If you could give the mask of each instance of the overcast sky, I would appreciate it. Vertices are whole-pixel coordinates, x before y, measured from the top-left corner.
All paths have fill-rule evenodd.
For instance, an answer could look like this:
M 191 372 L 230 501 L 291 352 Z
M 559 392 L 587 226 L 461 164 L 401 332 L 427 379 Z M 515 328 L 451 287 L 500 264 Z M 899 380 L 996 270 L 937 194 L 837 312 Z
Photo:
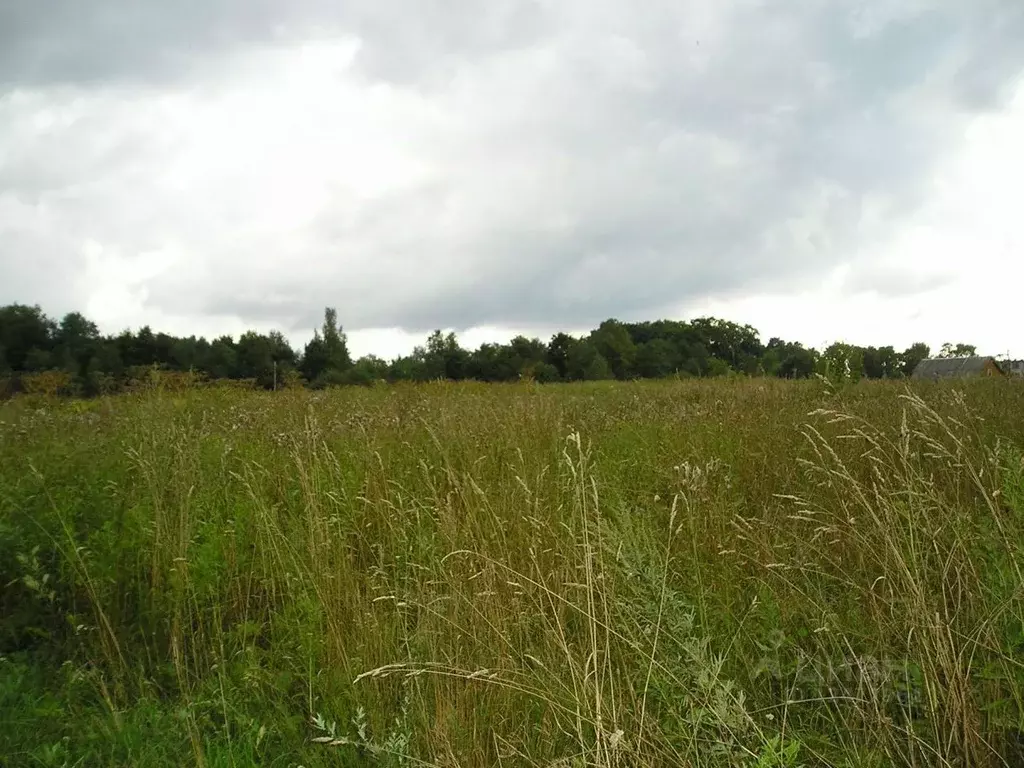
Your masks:
M 629 320 L 717 315 L 816 346 L 840 339 L 866 344 L 973 341 L 985 352 L 1024 355 L 1021 315 L 1024 175 L 1024 4 L 1018 0 L 587 0 L 350 0 L 10 0 L 0 3 L 0 303 L 39 303 L 51 316 L 80 309 L 108 332 L 144 325 L 174 333 L 211 335 L 277 328 L 301 345 L 329 305 L 336 306 L 355 353 L 404 353 L 434 328 L 455 329 L 466 343 L 589 328 L 608 316 Z

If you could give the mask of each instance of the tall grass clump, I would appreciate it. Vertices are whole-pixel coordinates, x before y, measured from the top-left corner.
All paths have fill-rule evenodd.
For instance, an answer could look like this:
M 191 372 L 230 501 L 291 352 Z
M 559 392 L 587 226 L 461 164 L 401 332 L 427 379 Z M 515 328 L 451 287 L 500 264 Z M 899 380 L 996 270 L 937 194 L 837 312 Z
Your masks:
M 868 382 L 839 388 L 813 382 L 723 380 L 562 385 L 431 384 L 316 392 L 158 391 L 80 403 L 15 400 L 0 407 L 0 710 L 0 761 L 12 765 L 741 766 L 1013 766 L 1024 762 L 1024 621 L 1020 550 L 1024 535 L 1024 388 L 1013 382 L 965 382 L 952 386 Z
M 803 431 L 811 452 L 798 460 L 806 473 L 806 489 L 790 498 L 794 506 L 783 536 L 767 534 L 761 541 L 787 540 L 774 551 L 786 554 L 765 565 L 765 583 L 788 602 L 813 609 L 818 626 L 807 637 L 807 650 L 793 654 L 806 665 L 805 682 L 817 698 L 787 702 L 787 713 L 798 722 L 822 716 L 823 705 L 850 742 L 845 748 L 851 753 L 864 754 L 857 741 L 874 745 L 872 759 L 886 765 L 1011 765 L 1020 759 L 1019 659 L 1005 629 L 1021 627 L 1021 508 L 1003 498 L 1020 461 L 1000 441 L 986 441 L 963 396 L 950 392 L 953 408 L 945 416 L 916 393 L 902 396 L 896 428 L 881 428 L 862 416 L 824 408 L 813 414 L 836 430 L 827 435 L 810 424 Z

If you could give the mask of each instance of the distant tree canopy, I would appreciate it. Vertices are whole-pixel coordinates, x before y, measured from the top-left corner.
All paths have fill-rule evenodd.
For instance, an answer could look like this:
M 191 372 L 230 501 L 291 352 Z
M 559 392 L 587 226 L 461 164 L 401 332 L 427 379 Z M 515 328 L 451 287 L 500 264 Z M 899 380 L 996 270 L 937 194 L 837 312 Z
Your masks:
M 961 343 L 954 344 L 946 342 L 942 347 L 937 357 L 945 358 L 971 357 L 976 355 L 976 347 L 973 345 Z
M 806 378 L 816 373 L 849 380 L 909 377 L 916 365 L 930 354 L 929 346 L 918 343 L 899 353 L 892 347 L 862 347 L 836 342 L 821 352 L 776 337 L 763 344 L 755 328 L 715 318 L 627 323 L 610 318 L 582 338 L 559 332 L 548 341 L 518 336 L 506 344 L 485 343 L 475 350 L 463 349 L 454 333 L 435 331 L 409 354 L 387 362 L 371 355 L 353 361 L 335 308 L 325 308 L 323 323 L 299 354 L 279 332 L 246 332 L 239 338 L 183 338 L 153 332 L 148 326 L 111 336 L 100 335 L 96 325 L 75 311 L 57 321 L 46 316 L 39 307 L 14 304 L 0 308 L 0 393 L 43 389 L 87 396 L 118 391 L 152 370 L 187 372 L 207 379 L 241 380 L 266 389 L 303 383 L 313 387 L 347 384 L 368 384 L 378 381 L 475 380 L 493 383 L 527 378 L 543 382 L 695 376 L 758 375 L 786 378 Z M 943 345 L 941 356 L 975 355 L 975 346 L 960 343 Z
M 314 335 L 310 342 L 306 345 L 298 367 L 308 382 L 315 386 L 345 383 L 346 374 L 352 367 L 352 361 L 347 348 L 347 338 L 337 320 L 336 309 L 328 307 L 325 311 L 324 321 L 320 332 L 314 330 Z

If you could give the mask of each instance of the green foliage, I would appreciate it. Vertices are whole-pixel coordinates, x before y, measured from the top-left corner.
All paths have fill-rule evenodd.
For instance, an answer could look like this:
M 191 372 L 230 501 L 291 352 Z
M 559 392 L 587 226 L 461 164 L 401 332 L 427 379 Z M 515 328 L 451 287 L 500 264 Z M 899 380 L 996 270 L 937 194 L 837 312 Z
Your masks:
M 322 328 L 322 338 L 326 355 L 326 370 L 346 371 L 352 364 L 347 345 L 347 337 L 338 321 L 337 313 L 334 308 L 328 307 L 325 311 L 324 320 Z
M 529 369 L 530 376 L 536 381 L 540 383 L 554 383 L 560 381 L 561 377 L 557 368 L 552 364 L 545 362 L 538 362 Z
M 977 354 L 976 346 L 962 343 L 953 344 L 948 342 L 944 343 L 938 355 L 941 358 L 949 358 L 970 357 Z
M 321 331 L 314 331 L 314 336 L 305 346 L 300 368 L 306 379 L 317 387 L 345 383 L 346 378 L 345 374 L 352 365 L 347 346 L 347 338 L 337 320 L 337 314 L 335 308 L 327 307 L 325 313 Z
M 601 323 L 598 329 L 591 333 L 590 339 L 598 353 L 606 362 L 611 372 L 615 378 L 622 380 L 629 378 L 633 375 L 636 359 L 637 350 L 627 328 L 617 320 L 611 319 Z
M 727 376 L 733 372 L 732 369 L 726 361 L 718 358 L 711 358 L 707 364 L 706 375 L 710 377 L 718 377 Z
M 817 361 L 815 351 L 802 348 L 799 344 L 792 345 L 785 355 L 779 362 L 778 375 L 784 378 L 808 378 L 813 374 Z
M 389 366 L 388 375 L 389 380 L 394 381 L 420 382 L 427 381 L 429 377 L 424 358 L 423 350 L 421 348 L 414 351 L 413 355 L 397 357 Z
M 903 352 L 900 358 L 901 371 L 905 377 L 911 376 L 914 370 L 920 362 L 930 356 L 930 347 L 922 343 L 916 343 Z
M 444 379 L 457 380 L 465 378 L 468 368 L 469 354 L 461 348 L 454 333 L 444 334 L 439 330 L 435 330 L 428 338 L 426 347 L 421 354 L 427 379 Z
M 267 389 L 273 388 L 278 378 L 285 376 L 288 371 L 294 368 L 296 361 L 294 352 L 280 333 L 274 332 L 266 336 L 252 332 L 247 332 L 241 336 L 236 346 L 236 364 L 235 371 L 238 377 L 255 380 L 260 387 Z
M 750 768 L 799 768 L 798 760 L 800 749 L 799 741 L 786 740 L 780 735 L 776 735 L 763 745 L 762 750 L 755 761 L 750 764 Z
M 358 359 L 346 373 L 346 383 L 365 386 L 369 386 L 385 380 L 388 374 L 389 367 L 387 362 L 373 355 L 369 355 Z
M 662 338 L 655 338 L 640 344 L 636 347 L 635 366 L 636 373 L 643 378 L 663 378 L 677 371 L 680 363 L 680 356 L 676 348 L 669 340 Z
M 690 325 L 700 333 L 703 342 L 713 357 L 726 363 L 732 370 L 751 374 L 756 372 L 763 349 L 757 330 L 748 325 L 740 325 L 727 321 L 714 318 L 699 318 Z
M 597 346 L 592 340 L 576 340 L 569 349 L 566 364 L 566 379 L 573 381 L 596 381 L 612 378 L 612 372 L 607 360 L 600 352 Z
M 7 363 L 13 371 L 32 370 L 41 370 L 30 366 L 29 355 L 34 350 L 45 353 L 50 350 L 55 332 L 54 323 L 46 317 L 39 306 L 29 307 L 24 305 L 14 304 L 0 308 L 0 345 L 4 350 Z
M 326 748 L 333 749 L 345 747 L 353 749 L 356 754 L 367 755 L 374 759 L 376 765 L 386 768 L 406 768 L 418 762 L 410 753 L 413 737 L 409 721 L 409 696 L 407 686 L 403 686 L 403 692 L 400 712 L 387 732 L 380 738 L 374 737 L 366 710 L 362 706 L 358 706 L 351 722 L 352 732 L 351 736 L 339 732 L 336 722 L 327 720 L 318 713 L 312 719 L 312 727 L 322 735 L 312 738 L 312 743 L 321 744 Z
M 235 381 L 238 386 L 279 389 L 302 380 L 312 388 L 387 381 L 423 382 L 437 379 L 509 382 L 526 379 L 543 383 L 590 380 L 741 375 L 807 379 L 817 372 L 834 383 L 907 376 L 930 351 L 925 344 L 916 344 L 899 354 L 891 346 L 878 348 L 835 343 L 822 353 L 775 337 L 763 346 L 755 328 L 715 318 L 699 318 L 690 322 L 667 320 L 629 324 L 610 318 L 580 339 L 558 332 L 547 342 L 519 335 L 506 344 L 486 343 L 474 350 L 463 349 L 454 333 L 435 330 L 411 354 L 385 362 L 373 357 L 354 364 L 336 309 L 327 306 L 322 323 L 299 355 L 280 332 L 245 332 L 238 338 L 178 338 L 146 328 L 103 337 L 93 323 L 79 313 L 69 313 L 56 323 L 38 309 L 15 304 L 0 308 L 0 374 L 4 379 L 0 397 L 39 388 L 36 374 L 60 372 L 72 377 L 68 385 L 59 387 L 60 394 L 92 397 L 129 390 L 139 379 L 135 372 L 156 369 L 172 373 L 189 373 L 195 382 Z M 945 345 L 944 354 L 974 354 L 972 345 Z
M 879 379 L 886 378 L 899 378 L 902 374 L 900 357 L 892 346 L 881 347 L 883 348 L 867 347 L 862 352 L 862 362 L 864 374 L 867 378 Z
M 303 374 L 308 381 L 315 382 L 328 370 L 328 354 L 326 345 L 318 331 L 314 331 L 314 336 L 305 346 L 300 367 Z
M 569 352 L 575 341 L 572 337 L 565 333 L 560 332 L 552 336 L 548 346 L 546 357 L 546 361 L 554 367 L 558 372 L 560 378 L 564 380 L 568 378 L 568 358 Z
M 829 346 L 822 354 L 818 362 L 818 373 L 826 379 L 833 383 L 858 382 L 864 375 L 864 349 L 842 342 L 836 342 Z
M 277 393 L 215 389 L 172 391 L 157 367 L 151 393 L 45 404 L 23 397 L 0 405 L 0 759 L 6 765 L 492 765 L 779 766 L 1022 765 L 1024 488 L 1024 387 L 1011 379 L 919 386 L 914 382 L 860 381 L 824 394 L 815 382 L 742 379 L 490 386 L 471 382 Z M 344 373 L 375 376 L 391 367 L 367 357 Z

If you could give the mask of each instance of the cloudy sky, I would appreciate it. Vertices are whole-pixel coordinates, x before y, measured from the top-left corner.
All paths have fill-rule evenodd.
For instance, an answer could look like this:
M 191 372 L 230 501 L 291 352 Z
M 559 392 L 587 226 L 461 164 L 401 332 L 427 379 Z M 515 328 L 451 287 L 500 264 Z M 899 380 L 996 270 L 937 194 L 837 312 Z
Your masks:
M 1024 10 L 1021 0 L 624 0 L 350 0 L 10 0 L 0 3 L 0 302 L 39 303 L 50 315 L 81 309 L 109 333 L 144 324 L 174 333 L 211 335 L 277 327 L 300 345 L 319 322 L 325 304 L 337 307 L 355 353 L 403 353 L 435 327 L 457 330 L 466 343 L 589 328 L 608 316 L 628 320 L 713 314 L 817 346 L 838 339 L 867 344 L 974 341 L 986 352 L 1024 355 L 1018 298 L 1024 285 L 1024 234 L 1018 219 L 1024 190 Z

